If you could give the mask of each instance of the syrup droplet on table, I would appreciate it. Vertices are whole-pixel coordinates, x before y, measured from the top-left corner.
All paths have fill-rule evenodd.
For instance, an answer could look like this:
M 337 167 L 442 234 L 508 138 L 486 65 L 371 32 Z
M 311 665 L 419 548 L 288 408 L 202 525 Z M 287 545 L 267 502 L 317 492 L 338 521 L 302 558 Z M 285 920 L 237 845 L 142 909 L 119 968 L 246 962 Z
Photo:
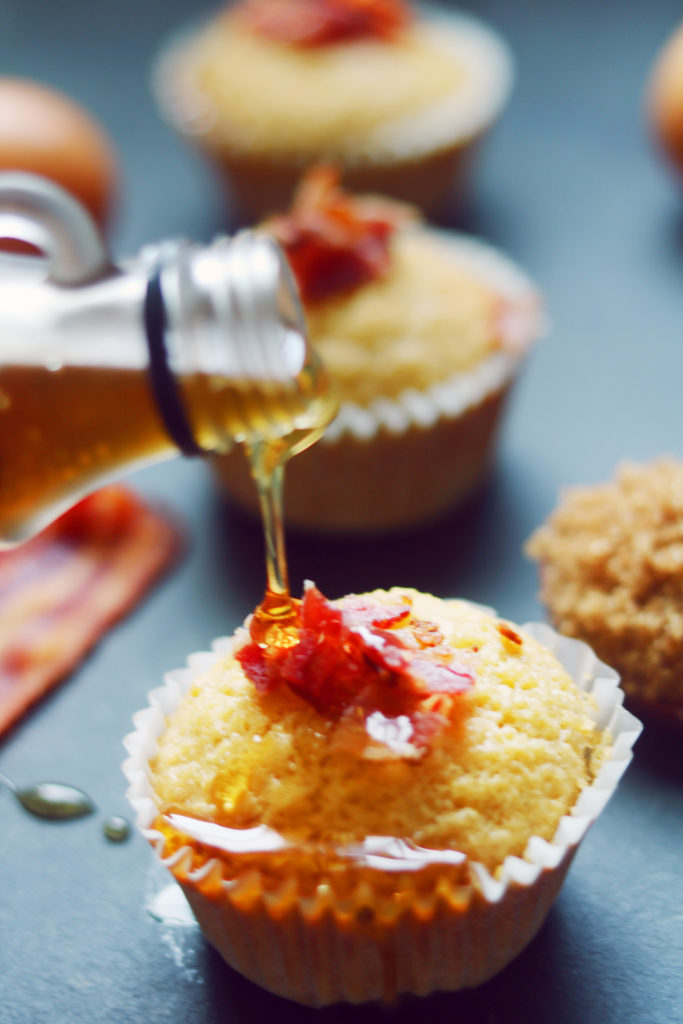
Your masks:
M 118 843 L 126 841 L 129 837 L 131 831 L 130 824 L 126 818 L 118 815 L 112 815 L 104 822 L 103 831 L 104 837 L 111 842 Z
M 71 820 L 89 815 L 95 811 L 95 806 L 92 800 L 83 790 L 70 785 L 52 782 L 41 782 L 25 787 L 19 787 L 5 775 L 0 774 L 0 785 L 6 786 L 26 811 L 45 820 L 56 821 Z

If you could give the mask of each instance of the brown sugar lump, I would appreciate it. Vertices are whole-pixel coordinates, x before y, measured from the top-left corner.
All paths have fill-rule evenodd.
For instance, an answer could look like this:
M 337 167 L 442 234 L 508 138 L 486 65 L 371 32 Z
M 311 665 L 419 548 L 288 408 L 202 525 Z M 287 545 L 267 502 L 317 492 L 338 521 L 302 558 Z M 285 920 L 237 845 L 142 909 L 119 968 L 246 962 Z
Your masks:
M 318 166 L 303 179 L 291 209 L 261 225 L 282 244 L 299 285 L 311 344 L 321 357 L 337 393 L 340 411 L 320 442 L 290 461 L 285 480 L 285 517 L 288 525 L 312 531 L 357 534 L 403 529 L 429 521 L 458 505 L 486 478 L 493 464 L 507 400 L 528 352 L 544 330 L 541 299 L 535 287 L 510 259 L 478 240 L 428 227 L 411 207 L 374 196 L 357 196 L 340 187 L 334 169 Z M 219 478 L 234 501 L 255 511 L 258 499 L 244 458 L 239 449 L 214 463 Z
M 308 1005 L 395 999 L 403 993 L 424 994 L 476 985 L 499 971 L 531 940 L 550 908 L 583 835 L 607 801 L 627 763 L 640 725 L 622 707 L 617 677 L 582 644 L 559 636 L 546 625 L 516 627 L 487 609 L 402 588 L 329 600 L 307 583 L 287 646 L 265 645 L 249 632 L 253 621 L 170 675 L 135 719 L 136 731 L 127 737 L 129 793 L 141 829 L 182 888 L 206 937 L 232 966 L 266 989 Z
M 602 485 L 568 489 L 546 524 L 540 527 L 528 542 L 527 552 L 540 563 L 541 596 L 555 625 L 562 633 L 583 639 L 621 674 L 626 694 L 635 707 L 667 722 L 683 726 L 683 464 L 672 459 L 662 459 L 642 465 L 624 464 L 618 469 L 615 479 Z
M 184 136 L 208 155 L 228 184 L 233 199 L 243 216 L 253 220 L 287 205 L 301 173 L 311 164 L 328 160 L 343 167 L 346 179 L 357 190 L 381 192 L 417 204 L 430 213 L 445 205 L 453 192 L 462 194 L 475 150 L 505 105 L 512 84 L 512 59 L 499 35 L 470 16 L 411 5 L 400 0 L 244 0 L 224 7 L 203 27 L 179 38 L 164 50 L 154 73 L 155 89 L 163 113 Z

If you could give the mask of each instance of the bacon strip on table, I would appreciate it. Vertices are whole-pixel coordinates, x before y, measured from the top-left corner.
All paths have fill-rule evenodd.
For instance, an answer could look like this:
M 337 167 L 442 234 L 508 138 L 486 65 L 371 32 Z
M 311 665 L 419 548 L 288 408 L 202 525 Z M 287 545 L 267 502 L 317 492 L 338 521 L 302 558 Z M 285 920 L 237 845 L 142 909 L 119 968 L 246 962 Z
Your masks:
M 111 485 L 89 496 L 34 538 L 17 548 L 0 552 L 0 734 L 10 728 L 28 708 L 69 673 L 110 626 L 126 614 L 176 556 L 180 547 L 180 534 L 166 518 L 121 485 Z

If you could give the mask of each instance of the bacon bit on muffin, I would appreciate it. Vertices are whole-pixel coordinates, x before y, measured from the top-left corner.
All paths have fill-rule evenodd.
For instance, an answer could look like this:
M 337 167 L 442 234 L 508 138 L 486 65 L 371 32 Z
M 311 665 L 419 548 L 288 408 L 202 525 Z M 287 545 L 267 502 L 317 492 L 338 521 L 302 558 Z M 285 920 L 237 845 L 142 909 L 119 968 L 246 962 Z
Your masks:
M 298 643 L 288 648 L 269 647 L 250 639 L 234 653 L 245 673 L 262 695 L 284 684 L 321 714 L 339 721 L 339 743 L 371 758 L 422 757 L 433 736 L 444 729 L 457 699 L 474 685 L 474 671 L 466 664 L 468 651 L 459 658 L 441 640 L 426 647 L 419 640 L 424 623 L 418 621 L 418 636 L 412 635 L 411 604 L 387 604 L 369 597 L 346 597 L 335 603 L 327 600 L 313 584 L 307 583 L 299 608 Z M 378 743 L 389 750 L 377 753 Z
M 308 172 L 299 186 L 289 213 L 270 217 L 263 226 L 274 236 L 284 249 L 298 284 L 304 303 L 315 303 L 336 294 L 347 293 L 370 281 L 381 277 L 390 267 L 390 242 L 396 228 L 416 218 L 416 214 L 409 205 L 374 196 L 353 197 L 340 189 L 338 171 L 328 166 L 318 166 Z
M 501 621 L 497 623 L 497 628 L 509 650 L 518 654 L 521 650 L 523 641 L 519 633 L 515 630 L 507 622 Z
M 438 646 L 444 642 L 443 634 L 436 623 L 420 619 L 413 619 L 411 623 L 411 631 L 414 638 L 422 648 L 426 648 Z
M 409 5 L 401 0 L 245 0 L 238 12 L 254 32 L 283 43 L 301 47 L 314 47 L 362 39 L 391 40 L 413 19 Z

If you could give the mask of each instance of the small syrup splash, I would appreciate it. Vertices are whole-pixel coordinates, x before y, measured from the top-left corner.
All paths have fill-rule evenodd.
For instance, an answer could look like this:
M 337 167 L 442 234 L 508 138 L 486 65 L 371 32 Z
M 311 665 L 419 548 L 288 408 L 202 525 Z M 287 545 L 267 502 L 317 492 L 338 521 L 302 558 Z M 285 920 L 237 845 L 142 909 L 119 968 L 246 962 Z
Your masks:
M 26 787 L 20 787 L 5 775 L 0 772 L 0 783 L 10 791 L 26 811 L 45 820 L 56 821 L 72 820 L 94 813 L 95 806 L 90 797 L 83 791 L 74 786 L 52 782 L 42 782 Z
M 172 882 L 165 887 L 148 900 L 146 907 L 148 914 L 164 925 L 171 926 L 196 927 L 197 922 L 178 883 Z

